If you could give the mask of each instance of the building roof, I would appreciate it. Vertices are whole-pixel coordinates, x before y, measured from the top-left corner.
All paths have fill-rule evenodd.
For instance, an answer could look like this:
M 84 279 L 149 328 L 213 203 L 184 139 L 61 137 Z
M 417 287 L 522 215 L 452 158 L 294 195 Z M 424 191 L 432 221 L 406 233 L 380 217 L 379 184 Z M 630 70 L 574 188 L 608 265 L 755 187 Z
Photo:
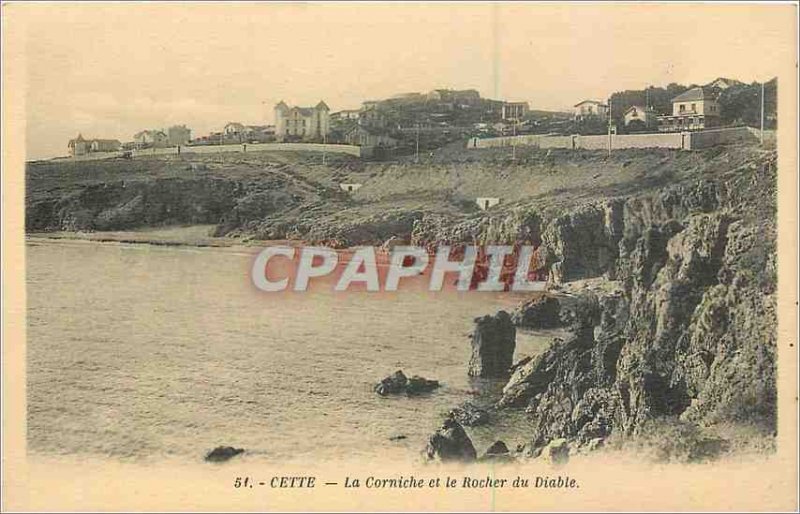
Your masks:
M 109 139 L 93 138 L 87 139 L 83 138 L 80 133 L 77 138 L 69 140 L 68 147 L 73 147 L 77 143 L 81 142 L 90 144 L 95 142 L 100 143 L 104 143 L 121 145 L 122 144 L 119 140 L 115 139 Z
M 82 137 L 83 136 L 79 133 L 77 137 L 68 141 L 68 147 L 72 147 L 78 142 L 83 142 L 87 141 Z
M 583 101 L 582 101 L 574 105 L 574 107 L 577 107 L 581 105 L 589 103 L 592 104 L 599 105 L 605 107 L 606 105 L 600 101 L 588 99 Z
M 672 102 L 698 101 L 700 100 L 713 99 L 714 95 L 703 87 L 695 87 L 673 98 Z
M 635 109 L 644 112 L 654 112 L 652 108 L 648 109 L 645 108 L 639 105 L 632 105 L 622 114 L 624 115 Z
M 742 84 L 742 82 L 734 79 L 730 79 L 725 77 L 719 77 L 707 83 L 707 86 L 711 86 L 719 82 L 723 82 L 727 84 L 729 86 L 738 84 Z
M 302 107 L 298 107 L 296 106 L 291 108 L 290 107 L 289 111 L 295 111 L 299 112 L 302 116 L 307 117 L 309 117 L 313 115 L 314 108 Z
M 284 102 L 280 102 L 276 107 L 276 111 L 279 109 L 285 111 L 294 111 L 299 112 L 302 116 L 307 117 L 312 116 L 315 110 L 316 111 L 322 110 L 329 111 L 330 109 L 324 101 L 320 101 L 316 106 L 312 107 L 306 107 L 294 106 L 290 108 Z

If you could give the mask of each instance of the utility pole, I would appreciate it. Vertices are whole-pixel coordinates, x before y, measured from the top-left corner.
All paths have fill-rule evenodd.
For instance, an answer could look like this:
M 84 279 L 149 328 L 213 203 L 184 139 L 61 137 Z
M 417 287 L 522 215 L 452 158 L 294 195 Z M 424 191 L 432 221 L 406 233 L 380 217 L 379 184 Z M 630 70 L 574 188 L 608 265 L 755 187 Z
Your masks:
M 420 131 L 420 127 L 419 122 L 417 122 L 416 127 L 416 142 L 415 159 L 415 163 L 419 164 L 419 145 Z
M 765 82 L 762 82 L 761 87 L 761 105 L 760 128 L 760 143 L 763 147 L 764 141 L 764 132 L 765 110 Z
M 608 102 L 608 114 L 607 112 L 608 120 L 608 156 L 611 157 L 612 144 L 611 123 L 612 117 L 611 104 L 612 106 L 611 97 L 609 97 Z
M 517 130 L 518 117 L 515 116 L 512 131 L 512 161 L 516 161 L 516 134 Z
M 323 135 L 323 145 L 322 164 L 325 165 L 326 165 L 326 138 L 327 134 L 325 132 Z

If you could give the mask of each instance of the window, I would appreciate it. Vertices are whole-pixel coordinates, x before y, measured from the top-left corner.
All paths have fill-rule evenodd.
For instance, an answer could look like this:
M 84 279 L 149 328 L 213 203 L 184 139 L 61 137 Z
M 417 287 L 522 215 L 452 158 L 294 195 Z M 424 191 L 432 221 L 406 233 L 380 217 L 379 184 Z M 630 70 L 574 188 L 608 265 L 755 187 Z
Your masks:
M 696 105 L 697 104 L 693 103 L 691 105 L 691 110 L 694 112 L 696 112 Z
M 684 113 L 686 110 L 686 104 L 680 104 L 679 107 L 679 111 L 680 113 Z

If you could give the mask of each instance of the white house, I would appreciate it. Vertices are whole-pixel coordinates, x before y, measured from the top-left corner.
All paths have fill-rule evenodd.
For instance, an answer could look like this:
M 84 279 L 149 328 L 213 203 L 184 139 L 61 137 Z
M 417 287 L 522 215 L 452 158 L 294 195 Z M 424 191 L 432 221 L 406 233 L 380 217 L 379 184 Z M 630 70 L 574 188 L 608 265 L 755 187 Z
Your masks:
M 635 105 L 627 109 L 624 114 L 624 122 L 625 126 L 630 126 L 630 124 L 637 121 L 643 123 L 645 127 L 654 127 L 657 123 L 657 116 L 654 110 Z
M 245 133 L 245 127 L 242 123 L 236 122 L 229 122 L 224 127 L 223 131 L 226 136 L 236 136 L 241 135 Z
M 717 88 L 723 90 L 727 89 L 735 85 L 742 85 L 743 83 L 739 81 L 734 79 L 730 79 L 722 77 L 719 77 L 706 85 L 706 87 L 713 88 Z
M 594 100 L 584 100 L 574 106 L 574 117 L 575 121 L 580 121 L 589 118 L 596 117 L 602 120 L 606 119 L 608 115 L 608 106 L 600 101 Z
M 166 133 L 161 130 L 145 130 L 139 132 L 134 135 L 134 141 L 137 147 L 156 147 L 154 148 L 167 147 L 169 144 L 169 139 Z
M 528 102 L 504 102 L 502 106 L 502 120 L 513 120 L 518 121 L 525 117 L 525 116 L 529 111 L 529 106 Z
M 298 139 L 306 141 L 322 140 L 329 133 L 330 125 L 329 107 L 322 100 L 315 107 L 289 107 L 285 102 L 281 101 L 275 107 L 276 137 L 280 142 L 289 139 Z
M 712 90 L 702 87 L 695 87 L 677 96 L 672 99 L 673 108 L 672 115 L 658 116 L 659 130 L 664 132 L 698 130 L 719 126 L 720 111 L 716 96 Z
M 75 139 L 71 139 L 68 143 L 68 149 L 71 156 L 77 156 L 95 152 L 113 152 L 118 151 L 122 148 L 122 144 L 119 140 L 113 139 L 99 139 L 95 138 L 89 139 L 85 139 L 80 133 Z

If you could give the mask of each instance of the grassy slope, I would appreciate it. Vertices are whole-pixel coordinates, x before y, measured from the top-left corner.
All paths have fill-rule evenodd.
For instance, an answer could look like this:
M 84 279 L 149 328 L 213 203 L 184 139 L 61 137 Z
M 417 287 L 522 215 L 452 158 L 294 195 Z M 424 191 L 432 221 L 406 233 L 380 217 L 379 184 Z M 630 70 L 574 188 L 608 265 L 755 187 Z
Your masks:
M 133 161 L 51 162 L 30 163 L 28 167 L 27 200 L 29 204 L 43 199 L 65 197 L 90 185 L 136 181 L 147 182 L 164 179 L 226 179 L 252 184 L 266 183 L 277 177 L 285 181 L 288 191 L 300 199 L 300 205 L 285 215 L 323 219 L 334 223 L 393 212 L 412 211 L 435 212 L 457 217 L 474 215 L 478 209 L 473 200 L 481 196 L 500 197 L 504 203 L 494 209 L 501 212 L 521 203 L 534 204 L 541 208 L 564 208 L 587 201 L 651 191 L 678 182 L 721 173 L 743 165 L 761 151 L 756 147 L 729 147 L 696 152 L 680 152 L 668 150 L 618 150 L 609 157 L 602 152 L 546 151 L 520 147 L 515 162 L 510 159 L 510 149 L 465 149 L 459 144 L 438 151 L 433 157 L 426 155 L 418 165 L 410 157 L 391 162 L 366 163 L 347 156 L 327 155 L 327 165 L 321 164 L 321 154 L 273 152 L 218 156 L 198 155 L 141 158 Z M 342 194 L 337 185 L 341 182 L 363 183 L 363 187 L 351 195 Z M 204 169 L 192 170 L 191 163 L 200 163 Z

